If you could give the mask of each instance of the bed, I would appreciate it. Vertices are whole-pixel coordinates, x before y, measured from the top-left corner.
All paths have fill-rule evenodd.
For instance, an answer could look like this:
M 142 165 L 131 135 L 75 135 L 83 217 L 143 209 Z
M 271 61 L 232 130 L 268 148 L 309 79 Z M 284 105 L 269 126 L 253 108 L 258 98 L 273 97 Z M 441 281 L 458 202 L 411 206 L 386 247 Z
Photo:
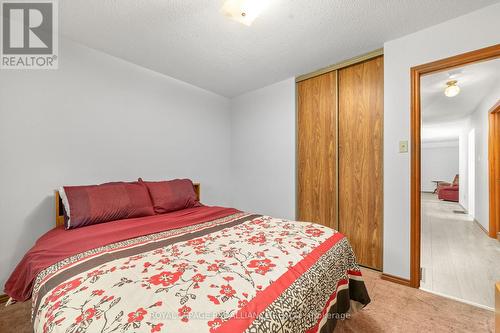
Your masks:
M 201 332 L 332 332 L 338 319 L 344 319 L 350 311 L 359 309 L 368 304 L 370 300 L 349 242 L 341 233 L 321 225 L 305 222 L 299 222 L 242 212 L 236 209 L 203 205 L 162 214 L 115 221 L 66 230 L 63 225 L 65 219 L 60 196 L 56 190 L 56 227 L 42 236 L 15 269 L 5 287 L 6 293 L 17 301 L 31 300 L 34 332 Z M 200 200 L 200 184 L 193 184 L 197 199 Z

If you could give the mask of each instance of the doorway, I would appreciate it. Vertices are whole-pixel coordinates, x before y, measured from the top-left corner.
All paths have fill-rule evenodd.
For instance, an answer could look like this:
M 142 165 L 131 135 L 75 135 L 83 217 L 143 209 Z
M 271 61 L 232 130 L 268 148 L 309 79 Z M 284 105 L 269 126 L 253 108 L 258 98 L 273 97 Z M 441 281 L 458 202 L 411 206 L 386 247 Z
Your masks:
M 422 172 L 422 102 L 421 98 L 422 92 L 421 79 L 426 76 L 438 73 L 445 73 L 450 77 L 449 81 L 453 81 L 454 70 L 458 69 L 467 65 L 475 64 L 499 58 L 500 54 L 500 44 L 490 47 L 415 67 L 411 69 L 411 246 L 410 269 L 410 286 L 420 288 L 422 275 L 421 266 L 422 194 L 421 176 Z M 496 178 L 500 171 L 497 171 L 499 163 L 498 148 L 500 144 L 495 144 L 498 136 L 492 129 L 496 129 L 496 117 L 491 115 L 496 114 L 490 110 L 490 137 L 486 139 L 490 144 L 479 156 L 478 149 L 479 140 L 477 131 L 460 133 L 462 139 L 457 142 L 468 141 L 474 141 L 474 144 L 465 146 L 466 152 L 477 157 L 473 160 L 465 160 L 467 173 L 463 176 L 472 180 L 458 179 L 460 186 L 458 197 L 453 197 L 453 203 L 458 206 L 450 211 L 461 211 L 467 213 L 475 220 L 480 211 L 477 202 L 484 203 L 484 197 L 480 201 L 475 190 L 480 176 L 489 176 L 489 186 L 488 190 L 489 198 L 485 198 L 489 204 L 489 219 L 482 217 L 480 222 L 485 223 L 485 229 L 489 229 L 487 233 L 483 232 L 485 237 L 497 234 L 498 226 L 498 212 L 493 207 L 498 204 L 498 187 Z M 489 170 L 482 174 L 478 170 L 478 164 L 486 161 L 489 165 Z M 494 241 L 492 237 L 487 240 Z M 490 289 L 493 290 L 493 284 Z

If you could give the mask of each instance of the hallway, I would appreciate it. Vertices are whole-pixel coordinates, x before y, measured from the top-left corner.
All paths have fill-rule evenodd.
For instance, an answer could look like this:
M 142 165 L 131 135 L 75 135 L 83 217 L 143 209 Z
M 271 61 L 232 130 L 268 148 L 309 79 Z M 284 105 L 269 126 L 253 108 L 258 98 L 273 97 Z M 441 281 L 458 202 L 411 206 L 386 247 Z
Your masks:
M 421 285 L 421 289 L 457 298 L 494 309 L 494 283 L 500 280 L 500 242 L 488 237 L 484 231 L 466 214 L 455 213 L 454 210 L 463 211 L 462 207 L 457 203 L 438 200 L 436 194 L 422 193 L 422 211 L 421 266 L 424 270 Z

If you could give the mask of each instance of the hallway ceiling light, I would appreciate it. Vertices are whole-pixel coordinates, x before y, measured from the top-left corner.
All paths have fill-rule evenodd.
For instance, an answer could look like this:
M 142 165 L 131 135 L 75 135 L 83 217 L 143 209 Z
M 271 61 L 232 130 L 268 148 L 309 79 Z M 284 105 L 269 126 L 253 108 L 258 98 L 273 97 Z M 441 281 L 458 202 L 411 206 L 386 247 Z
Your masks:
M 457 81 L 455 80 L 451 80 L 446 83 L 447 84 L 447 88 L 446 86 L 444 93 L 447 97 L 453 97 L 459 94 L 460 90 L 460 88 L 457 84 Z
M 270 0 L 227 0 L 221 9 L 222 13 L 232 19 L 245 25 L 250 26 L 253 22 L 265 8 L 268 4 Z

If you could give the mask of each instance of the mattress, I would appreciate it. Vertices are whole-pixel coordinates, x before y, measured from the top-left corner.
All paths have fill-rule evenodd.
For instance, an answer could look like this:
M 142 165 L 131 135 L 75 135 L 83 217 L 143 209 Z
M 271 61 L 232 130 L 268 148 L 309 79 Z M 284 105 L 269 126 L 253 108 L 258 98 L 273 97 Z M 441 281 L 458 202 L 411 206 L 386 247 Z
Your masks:
M 19 300 L 31 297 L 34 332 L 316 332 L 331 332 L 338 320 L 349 316 L 348 311 L 362 307 L 370 301 L 351 247 L 345 236 L 334 230 L 314 223 L 300 222 L 248 213 L 229 208 L 204 206 L 160 215 L 112 222 L 71 230 L 55 229 L 40 238 L 18 266 L 6 285 L 7 294 Z

